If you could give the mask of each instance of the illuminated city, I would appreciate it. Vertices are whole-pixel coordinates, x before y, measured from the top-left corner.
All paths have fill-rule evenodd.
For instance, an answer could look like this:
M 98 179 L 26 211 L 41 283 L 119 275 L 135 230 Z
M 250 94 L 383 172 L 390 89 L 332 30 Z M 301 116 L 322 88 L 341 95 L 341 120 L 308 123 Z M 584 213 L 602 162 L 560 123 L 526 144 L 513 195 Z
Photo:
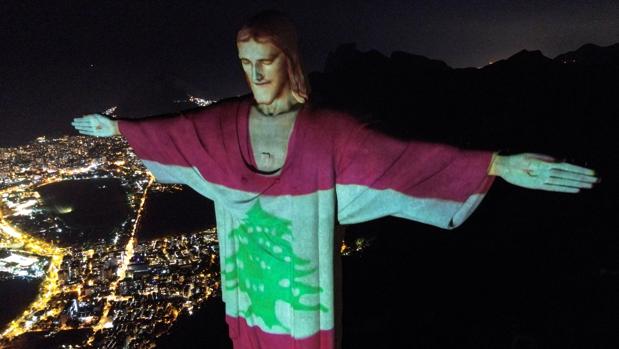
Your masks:
M 0 215 L 0 272 L 3 278 L 42 278 L 37 298 L 19 316 L 2 329 L 0 346 L 8 346 L 21 335 L 28 333 L 54 334 L 63 331 L 74 331 L 72 346 L 116 347 L 120 344 L 131 343 L 131 347 L 147 347 L 158 336 L 165 333 L 182 311 L 191 312 L 218 289 L 216 238 L 214 229 L 148 241 L 137 241 L 136 231 L 141 219 L 145 201 L 150 191 L 174 190 L 174 188 L 153 184 L 154 179 L 128 149 L 122 138 L 104 139 L 68 136 L 57 139 L 38 138 L 30 144 L 21 147 L 2 149 L 0 161 L 0 195 L 2 199 Z M 73 207 L 56 207 L 56 211 L 47 209 L 44 200 L 38 190 L 43 186 L 67 181 L 102 180 L 111 178 L 119 181 L 126 195 L 129 213 L 123 223 L 108 236 L 94 240 L 66 241 L 75 232 L 60 217 L 71 212 Z

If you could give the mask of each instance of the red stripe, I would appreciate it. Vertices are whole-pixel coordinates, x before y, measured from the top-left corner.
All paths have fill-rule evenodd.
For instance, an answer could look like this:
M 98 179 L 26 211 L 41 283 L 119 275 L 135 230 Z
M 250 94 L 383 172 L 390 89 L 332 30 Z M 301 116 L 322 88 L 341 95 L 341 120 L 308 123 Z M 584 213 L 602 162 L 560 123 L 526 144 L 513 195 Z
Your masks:
M 334 335 L 333 330 L 322 330 L 315 334 L 309 337 L 301 339 L 297 339 L 285 334 L 273 334 L 262 331 L 258 326 L 249 326 L 244 318 L 241 317 L 237 318 L 226 315 L 226 321 L 228 324 L 230 337 L 233 342 L 234 349 L 329 349 L 334 349 Z

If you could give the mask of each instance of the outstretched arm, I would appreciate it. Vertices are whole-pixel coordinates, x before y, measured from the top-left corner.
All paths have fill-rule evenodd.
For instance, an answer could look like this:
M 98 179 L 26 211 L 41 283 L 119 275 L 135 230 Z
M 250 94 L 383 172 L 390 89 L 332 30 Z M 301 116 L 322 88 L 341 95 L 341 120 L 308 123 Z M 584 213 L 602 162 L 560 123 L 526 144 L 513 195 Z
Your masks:
M 204 144 L 203 134 L 208 134 L 205 130 L 213 129 L 212 124 L 217 122 L 215 106 L 207 108 L 195 109 L 179 115 L 170 115 L 140 119 L 124 120 L 114 120 L 100 114 L 91 114 L 73 119 L 72 125 L 80 134 L 99 137 L 108 137 L 122 134 L 133 151 L 160 183 L 169 183 L 186 184 L 201 194 L 209 198 L 213 198 L 213 192 L 204 179 L 207 175 L 204 171 L 215 169 L 218 162 L 213 160 L 211 149 Z
M 464 150 L 445 145 L 422 142 L 396 140 L 349 119 L 342 119 L 347 121 L 340 128 L 348 131 L 337 133 L 343 135 L 336 144 L 337 156 L 336 164 L 338 212 L 338 218 L 341 224 L 357 223 L 389 215 L 405 218 L 449 229 L 456 227 L 464 222 L 482 200 L 496 176 L 500 177 L 512 184 L 527 188 L 560 192 L 575 193 L 584 188 L 590 188 L 598 180 L 592 170 L 570 164 L 558 162 L 548 156 L 528 153 L 509 156 L 500 155 L 491 152 Z
M 99 137 L 106 137 L 120 135 L 118 127 L 118 122 L 100 114 L 89 114 L 75 119 L 72 121 L 72 125 L 80 134 Z
M 563 162 L 558 162 L 553 158 L 546 155 L 526 153 L 508 156 L 502 156 L 495 153 L 491 164 L 488 173 L 502 178 L 508 182 L 515 185 L 531 189 L 545 190 L 549 191 L 571 193 L 577 193 L 582 189 L 587 189 L 592 188 L 593 184 L 599 181 L 593 170 L 586 168 Z

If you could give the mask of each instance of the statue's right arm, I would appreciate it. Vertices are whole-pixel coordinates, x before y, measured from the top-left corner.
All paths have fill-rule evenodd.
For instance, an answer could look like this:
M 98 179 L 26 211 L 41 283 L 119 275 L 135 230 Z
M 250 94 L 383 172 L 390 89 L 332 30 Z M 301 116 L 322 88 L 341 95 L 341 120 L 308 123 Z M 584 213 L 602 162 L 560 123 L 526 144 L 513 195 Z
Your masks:
M 99 137 L 106 137 L 120 135 L 120 132 L 118 126 L 118 122 L 100 114 L 90 114 L 76 118 L 72 121 L 72 125 L 80 134 Z

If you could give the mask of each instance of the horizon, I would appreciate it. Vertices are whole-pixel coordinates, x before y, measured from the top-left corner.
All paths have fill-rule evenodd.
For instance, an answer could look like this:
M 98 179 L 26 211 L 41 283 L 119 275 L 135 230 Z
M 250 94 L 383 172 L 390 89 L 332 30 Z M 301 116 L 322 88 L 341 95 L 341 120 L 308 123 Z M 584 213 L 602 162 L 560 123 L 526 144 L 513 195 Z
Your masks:
M 538 49 L 529 50 L 525 48 L 513 53 L 508 56 L 479 67 L 452 67 L 443 60 L 411 52 L 399 50 L 395 50 L 387 54 L 376 49 L 371 48 L 366 50 L 361 50 L 358 46 L 356 42 L 345 43 L 341 43 L 333 50 L 329 51 L 329 55 L 333 54 L 340 48 L 347 45 L 353 45 L 360 54 L 366 54 L 372 52 L 377 52 L 388 59 L 396 52 L 422 57 L 431 61 L 436 61 L 444 63 L 446 67 L 454 71 L 474 69 L 480 71 L 495 64 L 508 61 L 515 56 L 525 53 L 531 54 L 539 52 L 541 56 L 550 60 L 558 64 L 557 59 L 561 56 L 575 53 L 580 51 L 586 47 L 594 47 L 598 49 L 609 49 L 615 47 L 619 48 L 619 40 L 618 42 L 604 46 L 593 43 L 585 43 L 574 49 L 560 53 L 553 57 L 546 56 L 542 50 Z M 38 137 L 46 137 L 57 138 L 65 136 L 74 136 L 78 135 L 71 128 L 66 125 L 59 125 L 65 129 L 65 133 L 58 133 L 57 129 L 49 133 L 41 133 L 34 135 L 29 135 L 27 139 L 18 135 L 6 137 L 0 137 L 0 148 L 13 148 L 28 144 L 35 141 Z M 222 97 L 212 100 L 210 96 L 195 96 L 186 90 L 185 95 L 187 99 L 183 101 L 176 100 L 160 101 L 166 104 L 183 102 L 186 103 L 192 102 L 194 106 L 202 106 L 203 101 L 224 99 L 228 97 Z M 170 112 L 169 110 L 161 110 L 161 111 L 143 115 L 145 117 L 163 114 Z M 322 73 L 326 62 L 326 58 L 321 70 L 307 72 L 310 73 Z M 115 110 L 118 105 L 108 105 L 105 109 Z M 248 93 L 252 91 L 245 91 L 235 95 L 239 96 Z M 147 102 L 143 107 L 148 110 L 150 107 Z M 106 114 L 109 110 L 101 111 L 98 113 Z M 577 61 L 575 65 L 579 65 Z M 121 118 L 125 116 L 120 115 Z M 7 128 L 3 130 L 6 132 Z
M 248 92 L 235 52 L 234 35 L 245 18 L 267 8 L 276 8 L 288 14 L 295 23 L 299 34 L 301 55 L 307 72 L 322 71 L 327 55 L 341 44 L 355 42 L 360 51 L 376 50 L 387 56 L 397 50 L 441 61 L 454 69 L 482 67 L 510 56 L 522 50 L 539 50 L 550 57 L 576 50 L 587 43 L 606 46 L 616 42 L 619 35 L 619 3 L 611 0 L 598 1 L 594 4 L 584 0 L 566 2 L 552 1 L 541 4 L 523 4 L 506 1 L 481 0 L 473 4 L 452 0 L 407 2 L 370 0 L 360 3 L 321 1 L 306 3 L 292 3 L 280 1 L 240 1 L 231 6 L 227 1 L 197 1 L 142 3 L 112 3 L 94 4 L 71 0 L 61 2 L 29 3 L 5 2 L 0 5 L 0 47 L 4 53 L 4 62 L 0 67 L 0 115 L 5 123 L 0 135 L 0 144 L 20 144 L 36 135 L 70 134 L 69 121 L 77 116 L 102 111 L 115 105 L 140 104 L 143 116 L 159 114 L 165 106 L 168 90 L 179 90 L 202 98 L 218 99 Z

